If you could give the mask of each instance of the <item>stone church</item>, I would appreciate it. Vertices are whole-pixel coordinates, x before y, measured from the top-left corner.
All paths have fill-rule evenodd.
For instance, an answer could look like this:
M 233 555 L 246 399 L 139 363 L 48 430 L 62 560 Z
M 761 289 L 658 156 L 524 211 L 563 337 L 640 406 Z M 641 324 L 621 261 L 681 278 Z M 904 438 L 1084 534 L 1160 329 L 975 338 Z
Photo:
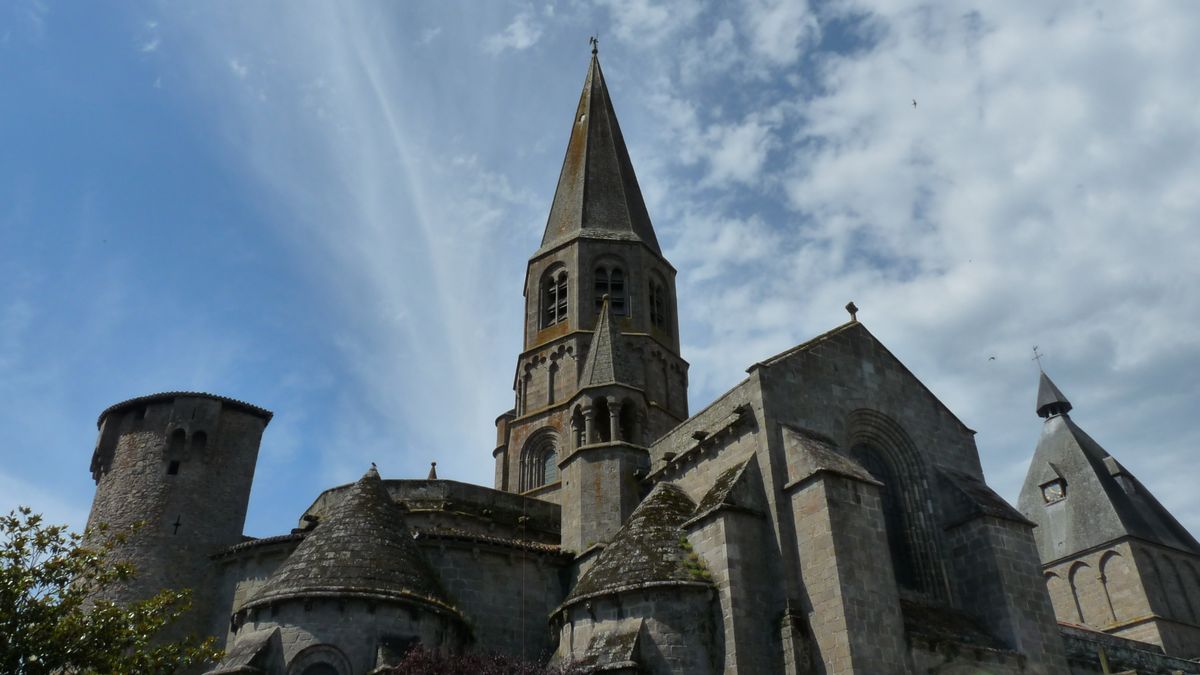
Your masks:
M 696 413 L 688 410 L 688 365 L 681 354 L 674 268 L 663 255 L 642 196 L 597 57 L 593 50 L 543 239 L 529 260 L 525 279 L 524 344 L 514 371 L 515 406 L 498 417 L 493 488 L 440 479 L 382 478 L 373 466 L 358 481 L 321 492 L 289 532 L 256 540 L 242 533 L 259 444 L 273 413 L 248 403 L 212 394 L 169 392 L 127 400 L 102 412 L 91 469 L 98 488 L 88 524 L 148 522 L 117 550 L 141 571 L 115 598 L 143 597 L 167 586 L 195 589 L 195 606 L 178 630 L 217 636 L 227 653 L 209 672 L 303 675 L 362 675 L 392 664 L 415 644 L 444 652 L 482 649 L 604 673 L 1043 674 L 1200 672 L 1200 545 L 1137 480 L 1072 421 L 1068 399 L 1043 374 L 1035 409 L 1046 424 L 1016 510 L 986 484 L 972 430 L 940 402 L 856 317 L 802 344 L 748 366 L 744 380 Z

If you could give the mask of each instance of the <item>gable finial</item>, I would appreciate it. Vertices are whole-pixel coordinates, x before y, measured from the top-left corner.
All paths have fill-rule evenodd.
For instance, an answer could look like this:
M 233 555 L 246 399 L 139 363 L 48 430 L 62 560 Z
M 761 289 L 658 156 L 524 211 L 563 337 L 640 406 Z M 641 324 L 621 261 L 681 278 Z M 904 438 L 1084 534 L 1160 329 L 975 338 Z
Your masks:
M 852 300 L 845 307 L 846 310 L 850 315 L 852 323 L 857 321 L 856 317 L 858 310 L 858 308 Z
M 589 43 L 591 47 L 591 53 L 596 56 L 598 52 L 598 37 L 595 35 L 589 37 Z

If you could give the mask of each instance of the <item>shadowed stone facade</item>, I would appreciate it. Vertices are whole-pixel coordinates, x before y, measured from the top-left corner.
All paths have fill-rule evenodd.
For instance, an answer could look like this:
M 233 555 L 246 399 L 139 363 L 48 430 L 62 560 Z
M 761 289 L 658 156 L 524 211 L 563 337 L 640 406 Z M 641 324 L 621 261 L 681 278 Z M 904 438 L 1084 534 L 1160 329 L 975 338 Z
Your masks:
M 973 435 L 853 314 L 850 322 L 749 367 L 744 380 L 693 416 L 687 409 L 687 363 L 681 358 L 674 269 L 661 253 L 598 61 L 593 51 L 543 240 L 529 261 L 525 282 L 524 342 L 514 376 L 514 407 L 496 419 L 494 488 L 438 479 L 385 481 L 373 467 L 358 481 L 320 493 L 290 532 L 257 540 L 240 535 L 260 438 L 271 412 L 211 394 L 163 394 L 121 403 L 102 413 L 93 469 L 98 488 L 90 522 L 122 528 L 139 519 L 149 521 L 119 549 L 144 572 L 121 598 L 144 596 L 163 586 L 195 588 L 201 601 L 183 629 L 224 639 L 227 656 L 209 672 L 358 675 L 391 665 L 416 643 L 437 651 L 488 650 L 605 673 L 967 674 L 1199 673 L 1197 542 L 1120 465 L 1069 421 L 1067 399 L 1044 377 L 1038 408 L 1047 424 L 1018 512 L 987 486 Z

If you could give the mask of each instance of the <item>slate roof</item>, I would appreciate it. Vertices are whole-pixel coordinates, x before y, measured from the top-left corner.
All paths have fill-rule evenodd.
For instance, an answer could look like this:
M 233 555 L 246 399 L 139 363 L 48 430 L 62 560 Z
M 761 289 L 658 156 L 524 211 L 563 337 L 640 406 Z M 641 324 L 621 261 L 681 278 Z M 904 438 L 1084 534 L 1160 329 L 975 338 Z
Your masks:
M 362 597 L 383 600 L 417 601 L 456 614 L 444 596 L 440 583 L 414 542 L 412 535 L 403 523 L 401 511 L 389 497 L 374 467 L 347 490 L 316 527 L 299 545 L 288 559 L 277 569 L 246 606 L 250 607 L 287 599 L 315 597 Z
M 1035 534 L 1041 559 L 1046 563 L 1129 536 L 1194 554 L 1200 555 L 1200 544 L 1157 500 L 1137 479 L 1074 422 L 1067 413 L 1048 415 L 1019 499 L 1020 512 L 1038 525 Z M 1065 499 L 1047 504 L 1041 486 L 1060 479 L 1065 483 Z M 1054 396 L 1062 402 L 1066 400 L 1054 386 Z M 1050 381 L 1043 375 L 1042 383 Z
M 574 118 L 571 134 L 541 246 L 544 250 L 579 236 L 595 238 L 641 241 L 657 254 L 661 253 L 609 95 L 597 56 L 594 51 Z
M 580 382 L 580 388 L 620 383 L 628 384 L 635 381 L 633 372 L 629 372 L 633 360 L 620 357 L 621 345 L 620 334 L 616 326 L 611 320 L 608 299 L 605 295 L 597 322 L 592 341 L 587 354 Z
M 633 512 L 627 522 L 614 536 L 611 542 L 599 555 L 596 561 L 581 577 L 564 602 L 565 606 L 588 597 L 659 585 L 692 585 L 709 583 L 701 562 L 685 543 L 686 537 L 681 526 L 694 512 L 695 504 L 682 489 L 670 483 L 658 483 Z
M 938 466 L 937 471 L 951 488 L 945 491 L 946 496 L 957 508 L 959 518 L 965 520 L 977 515 L 985 515 L 1028 525 L 1033 524 L 1015 508 L 1001 497 L 979 477 L 944 466 Z

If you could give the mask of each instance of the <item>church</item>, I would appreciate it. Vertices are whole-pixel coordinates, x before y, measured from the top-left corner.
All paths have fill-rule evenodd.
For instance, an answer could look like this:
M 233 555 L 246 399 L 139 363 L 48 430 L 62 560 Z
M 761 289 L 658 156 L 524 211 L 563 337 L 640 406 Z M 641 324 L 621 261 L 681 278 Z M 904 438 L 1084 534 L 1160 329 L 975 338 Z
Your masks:
M 660 249 L 594 48 L 543 237 L 529 260 L 524 283 L 523 349 L 516 359 L 513 408 L 497 417 L 492 488 L 437 478 L 384 478 L 372 465 L 358 481 L 322 491 L 289 532 L 256 540 L 242 534 L 259 445 L 273 413 L 250 403 L 208 393 L 168 392 L 127 400 L 102 411 L 91 469 L 97 488 L 88 524 L 120 529 L 145 521 L 116 551 L 140 571 L 113 599 L 143 598 L 162 588 L 192 588 L 195 605 L 176 630 L 217 637 L 226 654 L 208 673 L 355 675 L 385 670 L 416 644 L 440 652 L 492 651 L 598 674 L 973 674 L 1200 673 L 1200 545 L 1119 462 L 1075 425 L 1067 398 L 1043 373 L 1035 407 L 1045 426 L 1016 509 L 987 486 L 972 430 L 919 381 L 848 308 L 849 321 L 797 346 L 749 365 L 744 380 L 697 412 L 688 410 L 688 364 L 681 355 L 674 268 Z

